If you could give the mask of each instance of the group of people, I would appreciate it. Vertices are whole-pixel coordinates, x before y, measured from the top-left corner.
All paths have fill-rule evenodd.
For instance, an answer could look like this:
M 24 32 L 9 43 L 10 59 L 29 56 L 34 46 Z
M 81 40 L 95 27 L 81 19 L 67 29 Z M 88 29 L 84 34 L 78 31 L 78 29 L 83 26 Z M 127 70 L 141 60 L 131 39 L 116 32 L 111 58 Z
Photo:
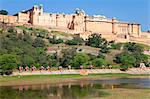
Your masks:
M 33 65 L 30 69 L 28 66 L 22 67 L 24 66 L 20 66 L 19 68 L 19 72 L 26 71 L 34 71 L 38 69 L 34 66 Z M 43 70 L 48 70 L 49 71 L 51 67 L 49 66 L 45 67 L 42 65 L 38 70 L 42 71 Z M 62 70 L 63 69 L 61 65 L 60 67 L 59 65 L 58 70 Z M 91 65 L 90 64 L 89 69 L 93 69 L 93 65 Z M 68 70 L 72 68 L 71 67 L 70 65 L 66 68 L 68 68 Z M 109 65 L 109 69 L 112 69 L 112 67 L 113 66 Z M 84 66 L 83 67 L 81 64 L 80 69 L 83 69 Z M 105 67 L 103 64 L 102 68 L 104 69 Z
M 30 71 L 35 71 L 37 69 L 35 68 L 37 67 L 33 66 L 30 68 L 27 66 L 26 65 L 24 69 L 23 66 L 20 66 L 19 68 L 19 72 L 23 72 L 24 70 L 27 71 L 32 70 Z
M 28 71 L 32 71 L 30 72 L 38 70 L 42 71 L 45 70 L 51 71 L 50 70 L 51 67 L 50 66 L 44 67 L 43 65 L 38 69 L 34 66 L 33 66 L 30 68 L 27 66 L 24 67 L 22 66 L 19 67 L 19 72 Z M 59 65 L 58 70 L 62 70 L 62 66 L 60 66 Z M 71 66 L 69 64 L 68 69 L 71 69 Z

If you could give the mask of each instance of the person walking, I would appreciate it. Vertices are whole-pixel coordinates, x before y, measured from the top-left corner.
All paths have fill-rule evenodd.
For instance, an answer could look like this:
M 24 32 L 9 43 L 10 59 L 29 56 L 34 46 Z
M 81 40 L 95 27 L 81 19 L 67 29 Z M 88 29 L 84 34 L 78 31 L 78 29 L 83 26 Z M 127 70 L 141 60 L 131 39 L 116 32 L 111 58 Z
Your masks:
M 25 68 L 25 71 L 29 71 L 29 67 L 27 65 Z
M 23 67 L 21 66 L 20 65 L 19 70 L 20 73 L 23 72 Z

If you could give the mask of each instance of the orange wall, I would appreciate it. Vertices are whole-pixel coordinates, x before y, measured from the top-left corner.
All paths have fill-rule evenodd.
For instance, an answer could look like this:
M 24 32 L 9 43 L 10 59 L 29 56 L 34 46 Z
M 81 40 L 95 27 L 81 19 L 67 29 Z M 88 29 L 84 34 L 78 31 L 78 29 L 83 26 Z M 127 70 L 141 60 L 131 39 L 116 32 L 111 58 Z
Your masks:
M 0 15 L 0 22 L 10 23 L 14 23 L 17 22 L 17 16 L 10 16 L 4 15 Z

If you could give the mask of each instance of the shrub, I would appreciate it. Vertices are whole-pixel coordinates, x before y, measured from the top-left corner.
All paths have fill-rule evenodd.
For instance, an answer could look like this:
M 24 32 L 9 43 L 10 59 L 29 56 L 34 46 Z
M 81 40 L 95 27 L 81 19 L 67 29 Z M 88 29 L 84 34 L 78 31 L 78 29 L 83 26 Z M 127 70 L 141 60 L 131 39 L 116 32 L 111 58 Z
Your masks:
M 56 37 L 52 37 L 54 38 L 49 38 L 49 42 L 53 44 L 56 44 L 63 43 L 63 40 L 61 39 L 56 39 Z
M 65 43 L 68 45 L 81 45 L 85 42 L 84 41 L 82 38 L 78 37 L 75 37 L 71 40 L 67 40 Z
M 95 67 L 101 67 L 102 65 L 106 65 L 105 60 L 101 58 L 97 58 L 93 60 L 92 63 Z
M 111 48 L 113 49 L 117 49 L 120 50 L 123 45 L 122 43 L 113 43 L 112 45 L 111 43 Z
M 79 68 L 81 68 L 79 67 L 89 61 L 90 57 L 86 54 L 82 53 L 77 53 L 79 54 L 76 54 L 72 60 L 71 59 L 70 64 L 73 66 L 71 67 Z
M 38 37 L 34 39 L 33 44 L 34 47 L 45 47 L 45 43 L 43 39 L 39 37 Z
M 16 55 L 6 54 L 4 54 L 0 56 L 0 67 L 1 65 L 0 70 L 1 74 L 7 74 L 8 75 L 12 73 L 13 69 L 14 69 L 18 66 L 16 65 L 20 63 L 20 62 Z

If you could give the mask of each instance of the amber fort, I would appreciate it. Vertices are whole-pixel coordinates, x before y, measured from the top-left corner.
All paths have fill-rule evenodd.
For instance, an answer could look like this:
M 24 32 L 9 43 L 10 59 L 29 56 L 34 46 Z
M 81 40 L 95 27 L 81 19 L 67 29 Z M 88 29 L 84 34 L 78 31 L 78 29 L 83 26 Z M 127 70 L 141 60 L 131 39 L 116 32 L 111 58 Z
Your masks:
M 130 41 L 137 42 L 141 43 L 148 44 L 150 43 L 150 35 L 149 31 L 145 32 L 142 32 L 141 29 L 141 24 L 137 23 L 120 21 L 120 20 L 114 17 L 112 18 L 107 18 L 106 16 L 98 15 L 88 16 L 83 9 L 75 9 L 75 12 L 71 14 L 59 13 L 50 13 L 44 12 L 43 5 L 38 5 L 40 6 L 35 5 L 30 9 L 21 11 L 16 14 L 12 16 L 4 15 L 0 15 L 0 22 L 8 23 L 12 24 L 29 25 L 36 26 L 40 26 L 58 29 L 59 30 L 66 31 L 69 33 L 71 33 L 79 36 L 83 38 L 83 39 L 87 39 L 91 34 L 96 33 L 102 34 L 102 36 L 108 40 L 114 40 L 117 42 L 123 42 Z

